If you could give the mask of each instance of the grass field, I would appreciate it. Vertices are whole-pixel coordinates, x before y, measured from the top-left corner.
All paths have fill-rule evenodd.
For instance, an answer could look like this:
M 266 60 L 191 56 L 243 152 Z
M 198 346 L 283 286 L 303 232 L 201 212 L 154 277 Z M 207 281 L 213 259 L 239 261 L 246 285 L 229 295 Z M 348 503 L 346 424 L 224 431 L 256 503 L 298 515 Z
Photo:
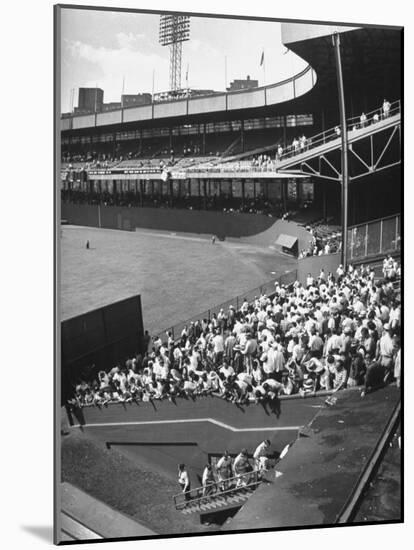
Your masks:
M 62 441 L 62 481 L 66 481 L 80 488 L 92 496 L 144 525 L 159 534 L 187 533 L 209 531 L 215 530 L 214 526 L 208 527 L 200 524 L 199 517 L 195 514 L 184 516 L 174 508 L 172 498 L 179 490 L 177 482 L 159 473 L 152 467 L 144 468 L 124 454 L 119 453 L 116 449 L 107 450 L 103 445 L 85 436 L 80 432 L 74 432 Z
M 63 226 L 61 233 L 61 279 L 60 302 L 62 320 L 69 318 L 124 298 L 137 294 L 141 295 L 145 328 L 154 333 L 201 313 L 211 307 L 250 290 L 295 267 L 296 261 L 271 249 L 251 244 L 235 242 L 218 242 L 214 245 L 207 239 L 199 236 L 179 235 L 143 231 L 131 232 L 75 226 Z M 85 249 L 86 239 L 90 241 L 90 250 Z

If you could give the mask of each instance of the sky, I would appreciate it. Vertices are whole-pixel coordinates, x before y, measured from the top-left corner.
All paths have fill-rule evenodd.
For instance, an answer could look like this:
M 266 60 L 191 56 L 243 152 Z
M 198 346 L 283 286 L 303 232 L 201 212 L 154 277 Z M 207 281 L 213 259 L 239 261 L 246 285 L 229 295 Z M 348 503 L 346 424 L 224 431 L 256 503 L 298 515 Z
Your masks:
M 98 87 L 104 89 L 104 102 L 119 101 L 124 84 L 125 94 L 152 93 L 153 71 L 155 93 L 169 90 L 169 48 L 159 45 L 159 15 L 71 9 L 62 9 L 61 30 L 61 112 L 70 112 L 72 91 L 75 90 L 73 106 L 78 106 L 78 87 Z M 188 66 L 188 84 L 189 88 L 223 90 L 235 79 L 244 79 L 247 75 L 259 81 L 259 86 L 280 81 L 302 70 L 307 64 L 281 44 L 281 24 L 276 22 L 196 17 L 190 17 L 190 40 L 183 43 L 182 64 L 182 88 L 186 85 L 186 72 Z M 264 64 L 260 66 L 261 55 L 264 50 Z M 227 58 L 227 83 L 224 77 Z

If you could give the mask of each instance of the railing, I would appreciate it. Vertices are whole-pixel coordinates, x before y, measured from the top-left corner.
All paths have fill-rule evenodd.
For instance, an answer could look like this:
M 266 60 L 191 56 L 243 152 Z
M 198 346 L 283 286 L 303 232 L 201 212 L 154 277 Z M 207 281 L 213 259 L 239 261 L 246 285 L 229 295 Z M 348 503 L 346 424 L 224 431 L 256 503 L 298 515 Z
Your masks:
M 385 218 L 358 225 L 353 227 L 348 230 L 348 256 L 349 260 L 357 260 L 382 254 L 391 254 L 400 251 L 401 247 L 401 219 L 400 215 L 396 215 Z
M 272 295 L 274 292 L 276 280 L 281 285 L 289 285 L 293 283 L 297 280 L 297 270 L 293 270 L 279 276 L 279 277 L 265 283 L 253 289 L 238 295 L 228 300 L 210 308 L 184 321 L 182 321 L 159 332 L 161 339 L 170 331 L 174 340 L 179 338 L 185 326 L 189 326 L 191 322 L 202 321 L 204 318 L 210 321 L 214 314 L 218 314 L 222 308 L 226 312 L 231 306 L 235 307 L 237 312 L 244 301 L 251 303 L 254 299 L 262 294 Z
M 199 487 L 184 493 L 180 493 L 173 496 L 174 503 L 176 510 L 184 510 L 189 504 L 193 505 L 201 505 L 213 497 L 219 498 L 229 496 L 239 490 L 256 489 L 260 484 L 259 473 L 256 469 L 251 471 L 234 476 L 223 481 L 215 481 L 210 483 L 205 487 Z M 228 489 L 224 490 L 220 488 L 227 485 Z
M 194 166 L 186 169 L 186 173 L 233 173 L 237 174 L 241 173 L 262 172 L 276 172 L 276 163 L 272 159 L 268 164 L 264 164 L 255 166 L 252 161 L 244 161 L 240 164 L 234 163 L 229 164 L 223 161 L 223 163 L 212 166 Z
M 366 127 L 376 123 L 382 120 L 384 120 L 401 112 L 401 102 L 402 101 L 398 100 L 390 104 L 390 108 L 388 113 L 384 113 L 382 107 L 373 110 L 365 114 L 366 120 L 361 122 L 361 116 L 350 117 L 347 121 L 347 127 L 348 131 L 352 131 Z
M 288 146 L 278 158 L 279 161 L 292 157 L 341 137 L 341 130 L 339 125 L 338 125 L 306 139 L 302 147 L 299 141 L 296 146 L 292 145 Z M 372 125 L 401 112 L 401 103 L 399 99 L 391 104 L 388 115 L 384 115 L 381 107 L 371 111 L 365 114 L 366 118 L 366 122 L 361 122 L 360 116 L 347 118 L 347 130 L 352 132 Z M 378 114 L 378 120 L 373 117 Z

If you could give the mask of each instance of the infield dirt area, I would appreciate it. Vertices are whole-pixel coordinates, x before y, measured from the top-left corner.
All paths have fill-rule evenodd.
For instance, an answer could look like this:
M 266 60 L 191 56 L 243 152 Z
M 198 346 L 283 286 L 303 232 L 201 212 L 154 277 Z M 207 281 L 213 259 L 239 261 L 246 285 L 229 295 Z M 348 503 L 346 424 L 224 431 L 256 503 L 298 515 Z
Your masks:
M 153 334 L 198 314 L 212 307 L 265 283 L 290 270 L 295 269 L 296 261 L 269 248 L 241 242 L 217 242 L 213 245 L 206 237 L 139 230 L 134 232 L 74 226 L 63 226 L 61 232 L 61 258 L 60 295 L 61 321 L 136 294 L 141 295 L 145 328 Z M 91 243 L 88 251 L 85 246 L 87 239 Z

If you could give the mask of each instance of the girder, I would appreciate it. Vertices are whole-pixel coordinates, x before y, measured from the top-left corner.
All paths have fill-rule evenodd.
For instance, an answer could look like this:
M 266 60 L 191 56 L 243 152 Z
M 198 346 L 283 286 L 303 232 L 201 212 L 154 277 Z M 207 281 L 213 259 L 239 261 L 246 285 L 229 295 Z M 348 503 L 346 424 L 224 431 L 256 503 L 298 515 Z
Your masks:
M 401 164 L 401 126 L 400 115 L 391 124 L 387 124 L 382 127 L 376 127 L 372 125 L 368 128 L 361 129 L 352 132 L 348 131 L 349 138 L 348 142 L 349 164 L 350 168 L 349 181 L 353 181 L 365 176 Z M 314 147 L 308 148 L 303 152 L 290 157 L 282 158 L 279 162 L 278 172 L 287 172 L 294 170 L 306 175 L 337 182 L 341 182 L 342 174 L 340 153 L 341 149 L 341 140 L 337 138 L 331 139 Z M 312 139 L 308 142 L 313 143 Z

